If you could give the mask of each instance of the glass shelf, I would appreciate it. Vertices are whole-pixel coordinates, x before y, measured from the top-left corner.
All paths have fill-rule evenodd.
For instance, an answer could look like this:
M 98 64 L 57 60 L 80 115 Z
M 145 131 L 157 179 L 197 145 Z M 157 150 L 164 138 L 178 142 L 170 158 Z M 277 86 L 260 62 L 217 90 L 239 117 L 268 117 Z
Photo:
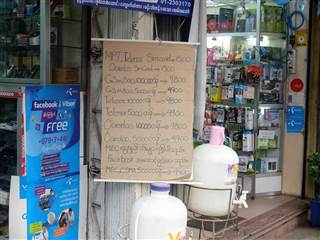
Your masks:
M 11 175 L 15 175 L 19 174 L 18 171 L 18 140 L 17 123 L 18 117 L 17 113 L 18 105 L 17 99 L 11 98 L 0 98 L 0 137 L 1 135 L 0 144 L 0 228 L 4 227 L 5 229 L 8 225 L 9 209 L 8 210 L 9 203 L 10 183 Z M 3 239 L 1 233 L 0 231 L 0 239 Z
M 255 108 L 255 105 L 253 104 L 238 104 L 227 102 L 229 103 L 221 103 L 211 102 L 211 104 L 217 106 L 230 107 L 245 108 Z
M 81 50 L 82 48 L 78 46 L 74 46 L 62 45 L 51 45 L 51 48 L 65 48 L 74 49 Z
M 83 57 L 83 30 L 80 26 L 83 16 L 83 8 L 75 3 L 71 0 L 65 0 L 60 3 L 64 7 L 57 7 L 55 12 L 54 10 L 51 16 L 50 20 L 52 35 L 55 35 L 54 41 L 51 41 L 51 73 L 53 83 L 64 84 L 79 83 L 83 76 L 82 66 L 83 62 L 81 61 Z M 67 78 L 69 73 L 72 77 Z
M 264 173 L 257 173 L 256 176 L 259 177 L 268 177 L 281 176 L 282 174 L 282 172 L 280 171 L 276 172 Z
M 245 38 L 254 37 L 256 36 L 256 32 L 225 32 L 219 33 L 221 32 L 218 32 L 214 33 L 207 33 L 207 38 L 221 37 L 236 38 Z
M 82 22 L 81 19 L 64 18 L 59 17 L 51 17 L 51 22 L 54 23 L 60 24 L 61 23 L 78 23 L 80 24 Z
M 39 1 L 35 0 L 29 0 L 27 1 L 3 1 L 0 11 L 0 77 L 2 82 L 4 78 L 10 79 L 19 78 L 22 82 L 25 78 L 40 79 L 40 74 L 40 13 L 39 15 L 40 8 Z

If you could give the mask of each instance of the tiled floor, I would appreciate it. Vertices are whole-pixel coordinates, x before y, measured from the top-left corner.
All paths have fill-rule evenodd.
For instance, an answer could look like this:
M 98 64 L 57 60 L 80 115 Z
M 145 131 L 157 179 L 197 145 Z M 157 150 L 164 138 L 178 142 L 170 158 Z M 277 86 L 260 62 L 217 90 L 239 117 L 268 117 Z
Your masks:
M 248 207 L 247 209 L 243 208 L 239 209 L 239 216 L 244 218 L 246 219 L 250 219 L 266 212 L 277 207 L 281 206 L 281 205 L 294 199 L 294 197 L 288 196 L 281 195 L 277 196 L 259 197 L 257 197 L 253 200 L 249 199 L 250 200 L 247 200 Z
M 312 228 L 308 225 L 306 224 L 300 227 L 299 227 L 292 232 L 288 234 L 279 240 L 319 240 L 320 238 L 320 227 L 316 228 Z

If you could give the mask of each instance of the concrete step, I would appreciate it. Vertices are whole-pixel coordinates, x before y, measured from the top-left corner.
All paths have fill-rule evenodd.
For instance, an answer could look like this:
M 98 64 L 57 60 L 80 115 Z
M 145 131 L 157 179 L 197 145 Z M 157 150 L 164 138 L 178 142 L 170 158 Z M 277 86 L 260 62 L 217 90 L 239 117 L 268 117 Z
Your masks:
M 278 239 L 290 232 L 297 227 L 307 221 L 307 214 L 309 206 L 309 202 L 298 199 L 293 200 L 280 206 L 260 215 L 251 219 L 246 220 L 239 222 L 239 231 L 237 232 L 232 228 L 227 229 L 222 239 L 229 240 L 253 240 L 257 239 L 270 240 Z

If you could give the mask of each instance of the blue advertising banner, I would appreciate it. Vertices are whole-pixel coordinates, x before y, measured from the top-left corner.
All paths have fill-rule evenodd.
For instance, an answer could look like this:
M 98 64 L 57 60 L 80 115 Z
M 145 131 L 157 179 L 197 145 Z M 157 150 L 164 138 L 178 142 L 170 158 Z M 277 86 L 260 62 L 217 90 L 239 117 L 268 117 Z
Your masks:
M 25 87 L 25 144 L 26 166 L 26 175 L 20 178 L 20 194 L 22 198 L 27 197 L 27 232 L 28 240 L 42 240 L 57 239 L 61 240 L 78 239 L 79 196 L 80 146 L 80 88 L 77 86 L 49 86 L 45 87 L 35 86 Z
M 191 16 L 192 0 L 120 0 L 122 1 L 116 0 L 76 0 L 76 4 L 84 5 L 110 8 L 130 10 L 151 13 L 165 14 L 170 15 L 187 16 Z
M 36 184 L 30 184 L 27 191 L 27 222 L 28 240 L 49 240 L 54 239 L 65 240 L 78 239 L 79 209 L 79 184 L 80 180 L 78 174 L 48 182 Z
M 300 133 L 304 128 L 304 108 L 301 106 L 288 106 L 287 109 L 287 132 L 290 133 Z
M 36 86 L 34 87 L 26 87 L 25 92 L 25 117 L 26 127 L 25 131 L 26 175 L 27 182 L 48 181 L 62 177 L 68 176 L 70 174 L 79 173 L 79 156 L 80 122 L 79 118 L 80 112 L 80 90 L 78 86 L 56 86 L 40 87 Z

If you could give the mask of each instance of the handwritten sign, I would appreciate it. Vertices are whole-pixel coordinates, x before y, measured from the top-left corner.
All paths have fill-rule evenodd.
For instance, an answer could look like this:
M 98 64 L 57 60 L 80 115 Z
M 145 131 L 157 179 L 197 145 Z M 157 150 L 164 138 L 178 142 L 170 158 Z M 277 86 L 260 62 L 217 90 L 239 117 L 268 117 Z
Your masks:
M 192 155 L 193 151 L 192 134 L 194 103 L 194 84 L 196 48 L 189 44 L 179 44 L 159 42 L 119 41 L 104 41 L 103 70 L 102 128 L 102 153 L 101 178 L 124 180 L 143 180 L 156 181 L 181 180 L 190 179 L 192 170 Z

